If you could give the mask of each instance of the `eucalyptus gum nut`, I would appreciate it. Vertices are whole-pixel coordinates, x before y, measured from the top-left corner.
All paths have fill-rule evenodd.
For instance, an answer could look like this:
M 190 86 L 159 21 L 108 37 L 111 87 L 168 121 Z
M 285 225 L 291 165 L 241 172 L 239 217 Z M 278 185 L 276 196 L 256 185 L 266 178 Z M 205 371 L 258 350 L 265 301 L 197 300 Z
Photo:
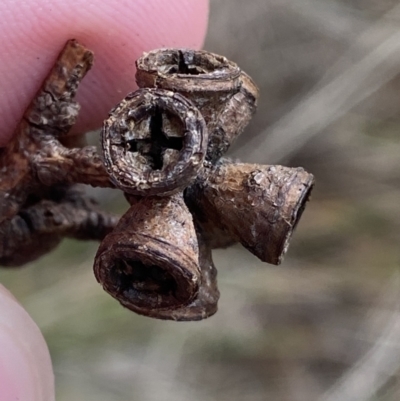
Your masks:
M 187 93 L 194 93 L 201 97 L 201 93 L 226 92 L 230 92 L 239 88 L 239 84 L 240 69 L 237 65 L 226 58 L 203 50 L 179 49 L 171 49 L 157 49 L 144 54 L 136 62 L 137 71 L 136 74 L 136 80 L 139 87 L 154 87 L 173 90 L 178 92 Z
M 193 182 L 203 164 L 208 141 L 207 131 L 205 122 L 199 110 L 188 100 L 179 94 L 174 92 L 160 89 L 141 89 L 130 94 L 116 107 L 111 111 L 109 117 L 104 123 L 102 133 L 102 146 L 105 166 L 111 180 L 117 187 L 130 194 L 143 196 L 162 195 L 166 196 L 180 191 Z
M 186 49 L 159 49 L 144 54 L 136 63 L 137 68 L 136 80 L 139 87 L 153 87 L 166 89 L 178 92 L 190 100 L 198 107 L 206 121 L 209 134 L 209 144 L 206 159 L 214 162 L 226 152 L 237 136 L 241 134 L 255 110 L 258 96 L 258 90 L 253 81 L 234 63 L 221 56 L 201 50 L 197 51 Z
M 235 241 L 239 241 L 245 247 L 263 261 L 274 264 L 280 264 L 288 248 L 290 238 L 300 218 L 313 186 L 315 178 L 301 168 L 292 168 L 281 166 L 268 166 L 252 164 L 234 163 L 224 160 L 209 171 L 190 188 L 185 193 L 186 201 L 191 211 L 199 221 L 203 229 L 207 233 L 206 240 L 212 247 L 221 246 L 226 246 Z
M 208 129 L 212 133 L 209 137 L 209 141 L 206 159 L 214 163 L 227 152 L 229 148 L 243 131 L 251 119 L 257 108 L 257 100 L 259 95 L 257 87 L 251 78 L 245 73 L 241 71 L 240 80 L 241 83 L 239 91 L 229 98 L 214 120 L 209 124 Z
M 177 309 L 169 310 L 157 310 L 150 313 L 147 315 L 161 319 L 180 321 L 196 321 L 205 319 L 215 314 L 218 308 L 218 301 L 220 295 L 217 284 L 217 271 L 212 260 L 211 249 L 204 240 L 203 235 L 197 230 L 199 249 L 199 265 L 201 274 L 200 281 L 199 292 L 190 304 Z
M 0 155 L 0 263 L 12 266 L 24 264 L 46 253 L 64 237 L 102 240 L 94 264 L 95 276 L 105 289 L 124 306 L 140 314 L 161 319 L 182 320 L 201 320 L 216 313 L 219 295 L 211 250 L 238 241 L 263 261 L 279 264 L 287 249 L 290 237 L 301 215 L 314 183 L 313 176 L 302 169 L 234 163 L 219 159 L 243 130 L 257 107 L 258 90 L 253 81 L 234 63 L 221 56 L 203 51 L 166 49 L 149 52 L 137 61 L 137 82 L 142 89 L 129 95 L 113 109 L 104 124 L 102 135 L 103 155 L 99 155 L 95 146 L 86 146 L 81 139 L 67 137 L 78 115 L 79 106 L 74 99 L 78 85 L 92 65 L 94 54 L 74 40 L 68 41 L 42 86 L 28 107 L 10 142 Z M 121 219 L 102 211 L 73 185 L 81 184 L 122 189 L 131 206 Z
M 124 306 L 137 313 L 148 316 L 163 318 L 174 310 L 190 304 L 198 295 L 201 278 L 199 263 L 199 252 L 197 238 L 193 223 L 192 217 L 185 204 L 181 193 L 170 197 L 144 197 L 128 196 L 131 207 L 121 218 L 115 229 L 102 242 L 95 258 L 94 271 L 96 277 L 106 291 L 115 298 Z

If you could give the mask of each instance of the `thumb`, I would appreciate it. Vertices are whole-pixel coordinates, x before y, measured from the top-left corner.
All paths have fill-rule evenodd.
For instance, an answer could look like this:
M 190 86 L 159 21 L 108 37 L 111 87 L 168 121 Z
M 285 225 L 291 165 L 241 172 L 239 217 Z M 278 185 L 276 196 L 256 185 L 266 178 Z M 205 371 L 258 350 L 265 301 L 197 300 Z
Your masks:
M 49 352 L 40 330 L 22 307 L 5 288 L 0 285 L 0 399 L 6 401 L 10 400 L 31 401 L 49 401 L 54 400 L 54 380 Z
M 12 0 L 2 0 L 0 4 L 0 13 L 2 20 L 0 27 L 0 37 L 2 41 L 2 57 L 0 65 L 1 92 L 0 97 L 0 119 L 2 123 L 2 130 L 0 134 L 0 146 L 4 146 L 10 138 L 25 109 L 53 64 L 56 57 L 68 39 L 75 38 L 95 53 L 95 65 L 81 85 L 78 91 L 78 99 L 82 107 L 75 131 L 82 132 L 99 127 L 111 108 L 116 104 L 129 92 L 136 88 L 134 76 L 135 70 L 135 60 L 146 50 L 162 47 L 184 47 L 197 48 L 202 45 L 207 27 L 208 0 L 105 0 L 96 2 L 84 0 L 56 0 L 52 1 L 38 0 L 19 2 Z

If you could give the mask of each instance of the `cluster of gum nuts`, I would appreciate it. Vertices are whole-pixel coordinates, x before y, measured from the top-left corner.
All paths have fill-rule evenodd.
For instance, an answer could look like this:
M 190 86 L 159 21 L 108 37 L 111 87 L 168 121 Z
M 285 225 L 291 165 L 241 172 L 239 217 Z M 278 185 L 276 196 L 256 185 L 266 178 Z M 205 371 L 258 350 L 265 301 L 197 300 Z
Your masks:
M 144 54 L 137 62 L 136 78 L 139 90 L 130 94 L 112 110 L 103 127 L 102 142 L 104 163 L 112 183 L 124 192 L 130 206 L 113 231 L 104 238 L 95 257 L 94 270 L 97 279 L 108 293 L 117 299 L 124 306 L 140 314 L 162 319 L 183 320 L 199 320 L 216 313 L 219 294 L 211 250 L 238 242 L 264 262 L 279 264 L 288 247 L 289 240 L 305 206 L 314 182 L 313 176 L 300 168 L 239 163 L 222 157 L 250 120 L 256 108 L 258 90 L 251 78 L 234 63 L 221 56 L 204 51 L 161 49 Z

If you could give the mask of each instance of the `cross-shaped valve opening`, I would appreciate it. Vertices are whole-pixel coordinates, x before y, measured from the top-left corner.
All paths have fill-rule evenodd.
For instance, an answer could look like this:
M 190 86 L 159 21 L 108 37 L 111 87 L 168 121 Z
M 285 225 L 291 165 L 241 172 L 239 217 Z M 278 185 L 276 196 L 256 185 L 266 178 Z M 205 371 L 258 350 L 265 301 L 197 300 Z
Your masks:
M 192 66 L 187 63 L 185 59 L 184 55 L 182 51 L 179 51 L 178 56 L 178 73 L 182 74 L 193 75 L 198 75 L 202 73 L 202 70 L 200 69 L 196 66 Z
M 156 105 L 155 107 L 149 121 L 150 137 L 139 139 L 132 139 L 127 142 L 128 150 L 133 153 L 138 152 L 144 156 L 148 161 L 153 170 L 161 170 L 164 166 L 164 154 L 167 149 L 171 149 L 179 151 L 183 149 L 183 137 L 168 136 L 163 127 L 163 118 L 169 116 Z

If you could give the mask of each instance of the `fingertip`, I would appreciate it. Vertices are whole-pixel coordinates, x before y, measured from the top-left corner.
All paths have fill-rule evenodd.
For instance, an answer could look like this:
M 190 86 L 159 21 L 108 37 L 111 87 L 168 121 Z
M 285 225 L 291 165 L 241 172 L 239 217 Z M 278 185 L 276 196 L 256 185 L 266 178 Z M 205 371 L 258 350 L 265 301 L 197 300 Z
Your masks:
M 135 60 L 145 51 L 161 47 L 181 47 L 198 48 L 202 46 L 207 28 L 208 14 L 208 0 L 135 0 L 104 0 L 100 3 L 82 0 L 55 0 L 51 2 L 40 0 L 19 3 L 12 0 L 4 0 L 0 5 L 0 12 L 3 16 L 0 35 L 3 40 L 2 62 L 0 66 L 0 76 L 3 82 L 0 97 L 0 116 L 3 128 L 0 134 L 0 146 L 5 144 L 10 138 L 24 111 L 51 67 L 66 41 L 75 37 L 95 53 L 95 64 L 79 88 L 78 99 L 82 107 L 80 116 L 74 131 L 83 132 L 100 126 L 110 109 L 129 92 L 135 90 Z
M 39 401 L 54 401 L 54 379 L 49 352 L 43 337 L 39 329 L 28 314 L 9 292 L 0 285 L 0 387 L 1 391 L 0 400 Z
M 115 9 L 113 0 L 104 1 L 103 7 L 96 19 L 96 25 L 103 19 L 103 27 L 107 22 L 109 32 L 114 32 L 106 37 L 99 35 L 88 35 L 82 38 L 83 43 L 95 52 L 95 62 L 93 68 L 83 82 L 79 90 L 77 98 L 82 107 L 81 112 L 73 132 L 85 132 L 99 127 L 104 119 L 108 116 L 109 111 L 129 93 L 137 89 L 135 78 L 135 61 L 146 51 L 162 47 L 176 47 L 199 48 L 203 45 L 208 21 L 208 1 L 194 1 L 171 0 L 167 2 L 159 0 L 128 2 L 125 9 Z

